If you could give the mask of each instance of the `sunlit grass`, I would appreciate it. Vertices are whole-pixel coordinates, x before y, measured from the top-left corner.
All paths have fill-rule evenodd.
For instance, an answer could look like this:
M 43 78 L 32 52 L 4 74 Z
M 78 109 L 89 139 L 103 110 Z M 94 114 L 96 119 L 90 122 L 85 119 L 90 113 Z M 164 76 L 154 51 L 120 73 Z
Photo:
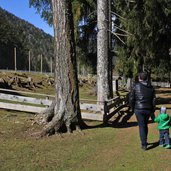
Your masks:
M 94 121 L 92 122 L 86 121 L 87 125 L 95 127 L 83 130 L 84 136 L 75 130 L 72 135 L 64 134 L 61 136 L 54 136 L 37 139 L 31 136 L 31 134 L 42 129 L 42 126 L 32 125 L 34 117 L 34 115 L 29 113 L 4 110 L 0 109 L 0 170 L 5 171 L 11 170 L 22 171 L 70 171 L 68 170 L 77 171 L 154 171 L 170 171 L 171 165 L 171 151 L 163 148 L 155 147 L 145 152 L 141 150 L 138 129 L 136 122 L 135 116 L 131 117 L 126 124 L 122 125 L 121 123 L 124 116 L 119 119 L 119 126 L 116 124 L 106 126 L 100 125 L 103 123 Z M 157 125 L 153 123 L 149 125 L 149 132 L 148 143 L 157 143 L 158 139 L 158 134 Z M 88 86 L 80 87 L 80 98 L 96 100 L 96 97 Z M 53 94 L 55 90 L 51 87 L 35 89 L 33 92 Z M 115 115 L 113 119 L 117 119 L 118 115 Z M 171 116 L 171 111 L 169 108 L 168 112 Z M 160 94 L 163 95 L 161 91 L 161 89 Z M 121 92 L 123 95 L 125 92 Z

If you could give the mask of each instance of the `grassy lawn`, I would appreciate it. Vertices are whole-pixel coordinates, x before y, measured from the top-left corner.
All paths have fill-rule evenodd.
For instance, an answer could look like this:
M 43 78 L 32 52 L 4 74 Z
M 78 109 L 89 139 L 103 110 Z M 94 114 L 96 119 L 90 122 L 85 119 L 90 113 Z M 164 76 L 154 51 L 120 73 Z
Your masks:
M 93 127 L 82 131 L 86 134 L 83 135 L 75 131 L 72 135 L 64 134 L 61 136 L 53 136 L 40 139 L 36 139 L 29 134 L 33 133 L 42 128 L 36 125 L 32 125 L 33 115 L 28 113 L 9 111 L 0 109 L 0 171 L 57 171 L 171 171 L 171 150 L 162 148 L 158 146 L 158 130 L 156 129 L 157 125 L 154 123 L 149 123 L 149 135 L 148 142 L 152 144 L 149 145 L 149 150 L 145 151 L 141 151 L 137 123 L 134 115 L 127 120 L 127 112 L 122 116 L 115 115 L 112 119 L 112 123 L 105 127 L 100 122 L 94 122 L 86 121 L 87 124 Z M 167 101 L 168 112 L 171 116 L 171 89 L 158 89 L 157 94 L 160 98 L 160 102 L 165 105 Z M 88 98 L 95 99 L 95 97 L 89 94 L 87 89 L 80 88 L 81 98 Z M 41 89 L 36 91 L 41 93 Z M 156 115 L 160 112 L 156 111 Z
M 129 119 L 127 123 L 122 125 L 122 119 L 121 117 L 119 123 L 106 127 L 101 127 L 101 123 L 97 122 L 87 122 L 88 125 L 94 125 L 95 128 L 84 130 L 85 135 L 75 132 L 71 135 L 65 134 L 61 136 L 53 136 L 41 139 L 32 138 L 29 133 L 38 130 L 37 126 L 32 126 L 31 123 L 32 115 L 24 113 L 13 112 L 1 110 L 0 113 L 0 153 L 1 151 L 0 160 L 0 171 L 13 170 L 19 171 L 22 170 L 34 170 L 38 171 L 47 170 L 60 170 L 58 171 L 79 170 L 93 171 L 100 170 L 131 170 L 144 170 L 142 171 L 151 170 L 161 170 L 170 171 L 171 165 L 171 151 L 156 146 L 158 139 L 158 132 L 156 129 L 156 124 L 149 124 L 149 143 L 153 143 L 148 151 L 143 152 L 140 148 L 140 143 L 138 135 L 138 128 L 136 125 L 136 121 L 134 116 Z

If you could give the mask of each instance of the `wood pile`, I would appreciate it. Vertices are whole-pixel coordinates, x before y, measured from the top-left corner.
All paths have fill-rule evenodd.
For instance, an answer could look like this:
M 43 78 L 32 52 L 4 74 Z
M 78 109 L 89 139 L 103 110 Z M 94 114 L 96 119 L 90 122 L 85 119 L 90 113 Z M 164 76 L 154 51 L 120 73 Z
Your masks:
M 54 85 L 54 78 L 51 77 L 46 75 L 38 78 L 39 79 L 35 79 L 34 76 L 28 75 L 25 73 L 7 73 L 3 72 L 2 74 L 0 71 L 0 88 L 10 89 L 16 87 L 24 88 L 29 89 L 39 88 L 43 87 L 52 86 Z

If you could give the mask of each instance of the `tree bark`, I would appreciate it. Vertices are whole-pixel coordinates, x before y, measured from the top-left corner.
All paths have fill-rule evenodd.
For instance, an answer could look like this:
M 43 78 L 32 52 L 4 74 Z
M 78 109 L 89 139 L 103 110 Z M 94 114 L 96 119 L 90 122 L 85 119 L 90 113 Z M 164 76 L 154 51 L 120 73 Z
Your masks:
M 109 97 L 112 98 L 113 98 L 113 62 L 112 58 L 113 60 L 112 49 L 112 33 L 111 35 L 112 31 L 112 23 L 111 8 L 112 3 L 111 1 L 113 0 L 108 0 L 108 19 L 109 17 L 108 21 L 109 19 L 108 24 L 109 30 L 108 35 L 109 33 L 109 38 L 108 42 L 109 40 L 109 44 L 108 55 L 109 55 L 108 59 L 109 61 L 108 60 L 109 69 L 108 67 L 109 81 Z
M 97 101 L 102 102 L 110 98 L 111 98 L 111 94 L 112 94 L 110 90 L 110 86 L 109 86 L 111 82 L 110 83 L 109 66 L 109 33 L 108 6 L 108 1 L 104 0 L 97 0 L 97 25 L 98 29 L 97 40 Z
M 55 100 L 51 106 L 44 112 L 45 120 L 48 124 L 44 128 L 41 134 L 41 136 L 48 134 L 53 131 L 58 132 L 64 124 L 66 127 L 68 132 L 72 132 L 72 124 L 79 127 L 82 122 L 79 101 L 78 78 L 77 78 L 76 55 L 75 50 L 74 33 L 73 20 L 72 11 L 71 0 L 52 0 L 53 14 L 53 19 L 55 38 L 55 44 L 54 42 L 56 63 L 55 72 L 55 87 L 56 93 Z
M 171 88 L 171 48 L 169 49 L 170 61 L 170 67 L 169 76 L 170 86 Z

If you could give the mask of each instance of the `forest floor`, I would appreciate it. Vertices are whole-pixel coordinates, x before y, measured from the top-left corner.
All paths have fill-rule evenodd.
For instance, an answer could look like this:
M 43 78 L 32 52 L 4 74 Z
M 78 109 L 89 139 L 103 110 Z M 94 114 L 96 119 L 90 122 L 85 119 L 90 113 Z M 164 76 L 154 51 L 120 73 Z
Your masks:
M 51 136 L 40 139 L 36 139 L 30 135 L 30 132 L 36 131 L 41 128 L 36 125 L 31 125 L 34 117 L 32 114 L 21 112 L 9 111 L 0 109 L 0 171 L 16 170 L 17 171 L 52 171 L 50 170 L 59 171 L 138 171 L 171 171 L 171 150 L 159 147 L 158 144 L 158 135 L 157 124 L 150 122 L 149 125 L 149 130 L 148 143 L 150 143 L 147 151 L 143 151 L 140 147 L 140 143 L 137 123 L 135 115 L 130 116 L 127 112 L 123 116 L 115 115 L 112 120 L 112 121 L 108 126 L 104 126 L 101 122 L 89 121 L 85 121 L 91 128 L 83 130 L 84 135 L 81 134 L 75 131 L 71 135 L 67 134 L 62 134 L 62 136 Z M 167 112 L 171 115 L 171 88 L 158 88 L 156 91 L 159 103 L 157 107 L 164 105 L 168 108 Z M 48 93 L 53 94 L 54 90 L 51 86 L 44 86 L 32 89 L 28 91 Z M 96 98 L 90 94 L 90 86 L 84 86 L 80 88 L 81 98 L 89 97 L 92 98 Z M 25 89 L 17 87 L 14 89 L 23 90 Z M 159 111 L 157 109 L 155 115 L 158 115 Z

